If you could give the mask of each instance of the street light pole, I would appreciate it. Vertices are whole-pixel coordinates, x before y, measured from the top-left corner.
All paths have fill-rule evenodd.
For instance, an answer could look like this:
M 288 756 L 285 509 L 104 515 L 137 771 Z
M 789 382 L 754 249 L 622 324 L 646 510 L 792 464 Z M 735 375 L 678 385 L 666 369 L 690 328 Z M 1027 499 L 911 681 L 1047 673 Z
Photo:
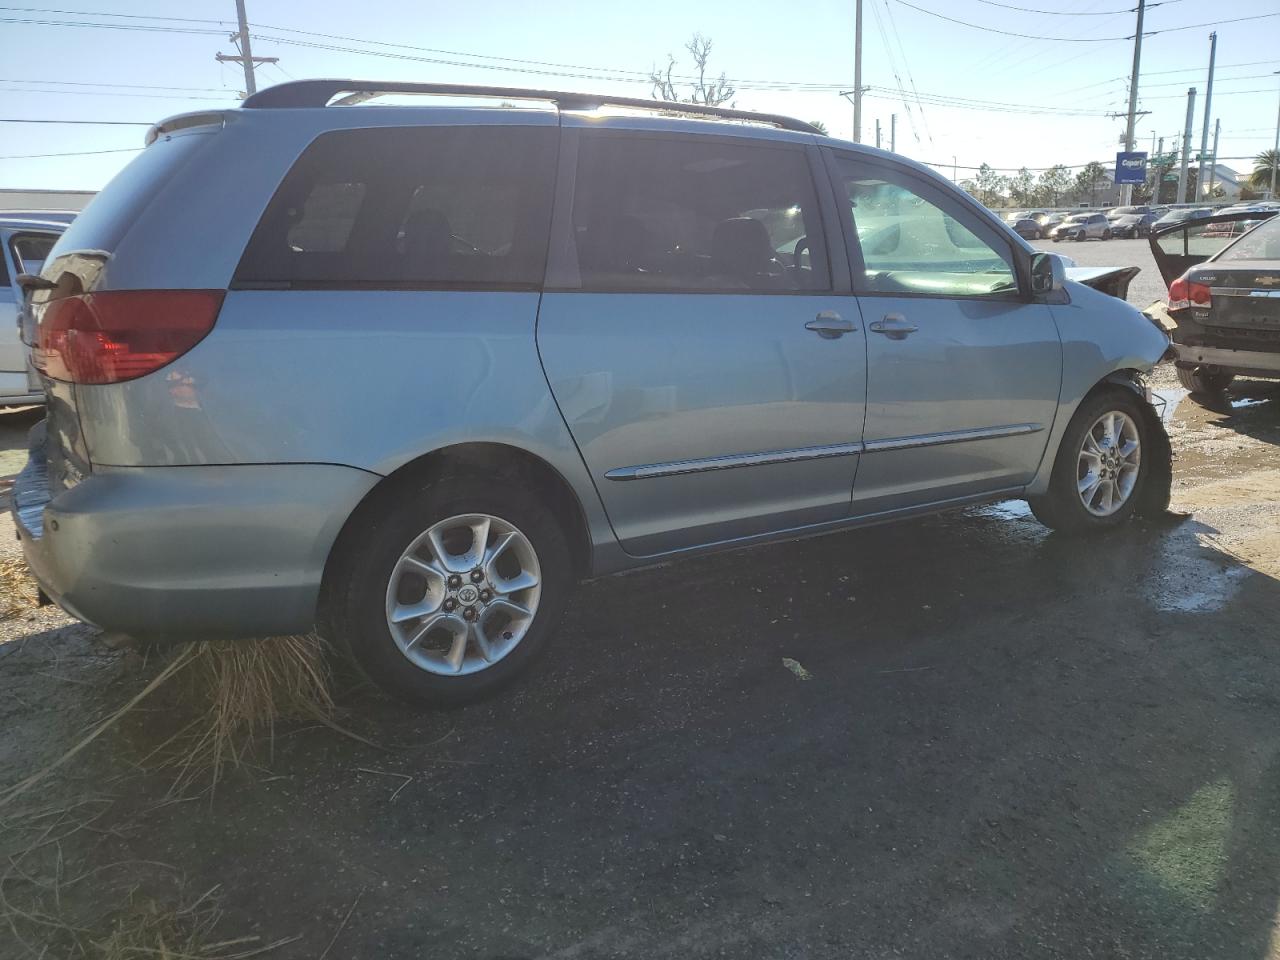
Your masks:
M 1188 176 L 1189 153 L 1190 153 L 1196 94 L 1196 88 L 1192 87 L 1188 89 L 1187 100 L 1187 108 L 1185 124 L 1182 141 L 1182 151 L 1177 192 L 1174 202 L 1178 204 L 1186 202 L 1186 191 Z
M 1208 76 L 1206 90 L 1197 182 L 1196 194 L 1198 199 L 1205 186 L 1205 163 L 1208 150 L 1208 142 L 1211 113 L 1211 100 L 1212 96 L 1216 50 L 1216 32 L 1210 33 L 1211 45 Z
M 1275 200 L 1276 194 L 1277 168 L 1280 164 L 1280 105 L 1278 105 L 1276 135 L 1273 147 L 1272 165 L 1270 183 L 1269 199 Z M 1276 71 L 1275 74 L 1280 77 L 1280 71 Z
M 854 108 L 853 131 L 853 142 L 861 143 L 862 92 L 862 13 L 863 7 L 862 0 L 855 0 L 855 43 L 853 104 Z

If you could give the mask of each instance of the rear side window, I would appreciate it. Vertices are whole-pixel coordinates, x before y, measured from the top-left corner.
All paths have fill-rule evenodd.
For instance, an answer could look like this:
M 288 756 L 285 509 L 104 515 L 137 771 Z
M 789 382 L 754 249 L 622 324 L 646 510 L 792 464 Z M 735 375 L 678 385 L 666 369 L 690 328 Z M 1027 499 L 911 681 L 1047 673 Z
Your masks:
M 672 138 L 629 134 L 585 135 L 580 146 L 573 207 L 573 232 L 583 290 L 613 291 L 790 292 L 830 289 L 830 282 L 816 195 L 806 157 L 800 148 L 747 144 L 710 137 Z
M 39 274 L 45 261 L 57 240 L 57 236 L 45 234 L 26 234 L 13 237 L 10 246 L 15 267 L 19 273 Z
M 537 289 L 542 281 L 551 208 L 558 129 L 551 127 L 497 126 L 341 130 L 318 137 L 300 157 L 271 200 L 242 257 L 235 278 L 237 282 L 335 288 L 368 287 Z

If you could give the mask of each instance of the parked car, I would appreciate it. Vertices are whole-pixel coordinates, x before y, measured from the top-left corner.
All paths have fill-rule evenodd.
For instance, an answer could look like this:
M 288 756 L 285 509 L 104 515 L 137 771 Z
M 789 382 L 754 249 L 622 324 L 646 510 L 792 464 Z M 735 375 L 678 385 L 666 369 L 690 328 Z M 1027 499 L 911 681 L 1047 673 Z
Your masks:
M 455 702 L 483 695 L 522 672 L 551 637 L 576 580 L 719 548 L 810 535 L 996 499 L 1024 498 L 1049 526 L 1099 532 L 1166 507 L 1170 482 L 1168 442 L 1141 380 L 1169 347 L 1165 333 L 1125 302 L 1069 280 L 1060 257 L 1035 251 L 989 211 L 929 168 L 885 152 L 828 138 L 796 119 L 684 104 L 508 89 L 497 95 L 536 107 L 344 106 L 385 92 L 494 97 L 494 88 L 319 80 L 287 83 L 250 95 L 240 108 L 184 115 L 154 126 L 144 149 L 68 228 L 32 288 L 23 323 L 51 402 L 15 489 L 14 508 L 26 556 L 45 592 L 78 617 L 125 634 L 182 638 L 293 633 L 319 627 L 345 644 L 375 681 L 416 702 Z M 602 116 L 600 103 L 631 108 Z
M 1053 212 L 1048 212 L 1034 218 L 1040 225 L 1042 237 L 1048 237 L 1052 229 L 1061 223 L 1066 218 L 1066 214 Z
M 1119 238 L 1131 238 L 1149 236 L 1151 225 L 1156 221 L 1157 217 L 1154 213 L 1148 212 L 1141 214 L 1123 214 L 1114 218 L 1109 221 L 1112 236 Z
M 0 217 L 0 408 L 42 403 L 44 399 L 37 374 L 28 362 L 27 353 L 19 339 L 18 307 L 23 295 L 17 284 L 18 275 L 39 273 L 45 258 L 64 228 L 64 224 L 18 217 Z
M 1172 208 L 1153 224 L 1153 230 L 1181 223 L 1188 220 L 1198 220 L 1212 216 L 1213 212 L 1211 208 L 1206 207 L 1198 208 L 1184 208 Z
M 1119 217 L 1129 215 L 1143 215 L 1151 212 L 1152 208 L 1148 205 L 1131 205 L 1129 206 L 1119 206 L 1111 209 L 1106 212 L 1106 216 L 1108 220 L 1113 220 Z
M 1226 214 L 1175 225 L 1152 232 L 1149 242 L 1163 279 L 1169 286 L 1166 324 L 1173 340 L 1179 379 L 1191 393 L 1202 396 L 1221 393 L 1238 374 L 1280 379 L 1280 218 L 1274 210 Z M 1222 235 L 1234 236 L 1223 245 Z
M 1025 239 L 1032 240 L 1037 240 L 1042 238 L 1042 229 L 1040 223 L 1032 218 L 1028 217 L 1026 218 L 1020 218 L 1015 221 L 1010 222 L 1010 226 L 1013 231 Z
M 1103 213 L 1083 213 L 1068 216 L 1059 224 L 1050 231 L 1049 236 L 1054 241 L 1070 240 L 1079 241 L 1090 239 L 1109 240 L 1112 234 L 1108 221 Z

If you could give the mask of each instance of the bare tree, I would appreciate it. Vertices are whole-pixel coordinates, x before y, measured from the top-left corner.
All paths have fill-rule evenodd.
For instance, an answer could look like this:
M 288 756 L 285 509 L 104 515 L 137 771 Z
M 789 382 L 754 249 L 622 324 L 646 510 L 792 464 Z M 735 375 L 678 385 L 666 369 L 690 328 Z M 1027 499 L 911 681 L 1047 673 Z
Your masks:
M 725 74 L 721 72 L 718 78 L 707 81 L 708 65 L 713 44 L 711 39 L 696 32 L 689 42 L 685 44 L 685 49 L 692 57 L 695 65 L 696 77 L 687 94 L 683 96 L 677 88 L 677 78 L 674 74 L 677 61 L 674 56 L 668 55 L 666 68 L 652 68 L 649 79 L 652 87 L 652 95 L 655 99 L 678 102 L 718 106 L 730 101 L 736 95 L 736 91 L 728 82 Z

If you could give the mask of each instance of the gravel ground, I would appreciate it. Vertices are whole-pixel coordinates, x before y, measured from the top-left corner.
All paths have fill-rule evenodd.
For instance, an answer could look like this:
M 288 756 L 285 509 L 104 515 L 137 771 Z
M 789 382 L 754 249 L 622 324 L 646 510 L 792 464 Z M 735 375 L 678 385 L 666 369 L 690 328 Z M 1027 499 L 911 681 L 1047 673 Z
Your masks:
M 174 729 L 173 715 L 154 708 L 109 733 L 28 800 L 37 805 L 103 810 L 100 820 L 33 836 L 0 807 L 0 855 L 44 844 L 0 879 L 6 903 L 19 908 L 42 889 L 64 909 L 117 907 L 129 886 L 163 867 L 181 875 L 196 895 L 217 885 L 224 911 L 218 937 L 298 938 L 267 955 L 284 958 L 694 958 L 1083 957 L 1240 960 L 1280 956 L 1274 936 L 1280 889 L 1280 680 L 1275 626 L 1280 617 L 1280 392 L 1244 382 L 1214 411 L 1171 393 L 1170 429 L 1177 455 L 1174 507 L 1190 516 L 1082 542 L 1047 533 L 1016 502 L 905 524 L 709 557 L 584 585 L 553 647 L 525 683 L 494 700 L 453 712 L 412 712 L 357 685 L 340 690 L 350 728 L 387 748 L 379 751 L 322 728 L 279 727 L 271 755 L 194 802 L 166 796 L 171 779 L 137 766 Z M 93 721 L 130 697 L 155 673 L 56 611 L 22 605 L 0 627 L 0 786 L 56 759 Z M 22 918 L 0 928 L 0 957 L 38 957 L 48 931 Z M 30 415 L 0 414 L 0 476 L 12 470 Z M 1135 246 L 1116 241 L 1071 247 L 1114 263 Z M 14 552 L 7 513 L 0 522 L 0 559 Z

